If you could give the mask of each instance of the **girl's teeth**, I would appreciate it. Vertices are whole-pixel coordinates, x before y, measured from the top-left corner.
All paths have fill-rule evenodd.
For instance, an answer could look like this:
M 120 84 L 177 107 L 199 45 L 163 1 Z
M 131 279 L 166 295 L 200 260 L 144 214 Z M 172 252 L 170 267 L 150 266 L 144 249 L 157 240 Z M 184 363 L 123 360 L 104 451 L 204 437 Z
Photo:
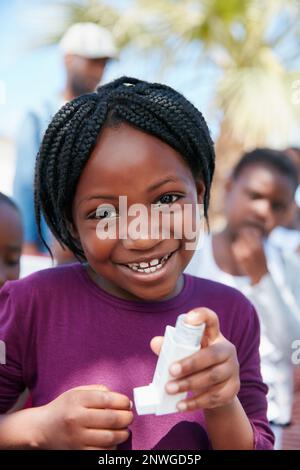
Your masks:
M 128 265 L 132 270 L 144 273 L 156 272 L 155 271 L 161 268 L 168 258 L 169 258 L 170 254 L 166 255 L 160 259 L 161 260 L 157 259 L 151 260 L 150 263 L 146 262 L 142 262 L 138 264 L 136 263 L 132 263 Z
M 150 266 L 155 266 L 159 264 L 159 260 L 157 259 L 152 260 L 150 262 Z
M 150 265 L 146 262 L 141 262 L 139 265 L 140 268 L 148 268 L 149 266 Z

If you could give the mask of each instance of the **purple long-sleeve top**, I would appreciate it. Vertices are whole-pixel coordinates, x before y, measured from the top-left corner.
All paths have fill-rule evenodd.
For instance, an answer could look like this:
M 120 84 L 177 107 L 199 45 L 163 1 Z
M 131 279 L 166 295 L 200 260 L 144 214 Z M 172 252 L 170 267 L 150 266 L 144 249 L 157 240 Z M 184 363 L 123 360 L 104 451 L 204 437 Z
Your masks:
M 33 407 L 46 404 L 68 389 L 81 385 L 92 384 L 104 384 L 114 391 L 124 394 L 133 400 L 133 388 L 149 384 L 152 380 L 157 358 L 150 349 L 149 343 L 153 336 L 163 335 L 166 325 L 175 325 L 177 316 L 195 307 L 207 306 L 218 314 L 222 334 L 236 346 L 240 368 L 241 389 L 238 396 L 254 430 L 254 449 L 272 449 L 273 437 L 266 418 L 267 403 L 266 398 L 267 388 L 262 382 L 259 357 L 259 322 L 254 308 L 241 293 L 224 285 L 184 274 L 184 287 L 178 295 L 168 300 L 160 301 L 131 301 L 117 298 L 98 287 L 89 277 L 84 266 L 80 263 L 41 271 L 19 281 L 7 282 L 0 292 L 0 340 L 6 344 L 6 364 L 0 364 L 0 413 L 4 413 L 13 405 L 20 393 L 26 386 L 30 390 Z M 160 416 L 151 415 L 139 416 L 134 412 L 134 420 L 130 428 L 130 438 L 119 447 L 123 449 L 176 449 L 201 450 L 211 448 L 203 411 L 199 409 L 193 412 L 178 413 Z

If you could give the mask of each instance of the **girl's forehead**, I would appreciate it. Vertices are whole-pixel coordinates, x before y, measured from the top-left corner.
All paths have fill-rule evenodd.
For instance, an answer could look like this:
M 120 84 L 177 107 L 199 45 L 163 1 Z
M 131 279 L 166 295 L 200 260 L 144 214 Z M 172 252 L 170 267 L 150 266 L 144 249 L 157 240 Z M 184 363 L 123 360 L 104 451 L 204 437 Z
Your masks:
M 92 182 L 118 184 L 128 181 L 134 181 L 140 179 L 144 179 L 148 181 L 152 178 L 171 173 L 179 177 L 192 177 L 191 170 L 183 158 L 176 150 L 160 139 L 156 137 L 125 124 L 123 124 L 117 128 L 105 128 L 102 132 L 96 146 L 91 155 L 83 171 L 79 181 L 79 188 L 86 184 L 91 184 Z

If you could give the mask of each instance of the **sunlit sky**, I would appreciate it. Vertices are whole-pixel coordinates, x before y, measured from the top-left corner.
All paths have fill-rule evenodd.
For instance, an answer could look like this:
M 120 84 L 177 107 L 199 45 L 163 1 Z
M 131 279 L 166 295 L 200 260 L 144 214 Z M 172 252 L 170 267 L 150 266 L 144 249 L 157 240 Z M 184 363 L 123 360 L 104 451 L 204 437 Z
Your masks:
M 36 108 L 47 98 L 53 99 L 63 87 L 64 81 L 64 72 L 59 47 L 55 45 L 44 47 L 36 47 L 64 21 L 60 10 L 57 6 L 64 0 L 0 0 L 0 136 L 15 137 L 22 117 L 27 110 Z M 216 115 L 213 114 L 213 96 L 218 77 L 217 72 L 204 61 L 200 65 L 197 59 L 199 53 L 195 46 L 191 46 L 183 55 L 184 59 L 180 66 L 172 69 L 161 77 L 158 73 L 157 60 L 154 56 L 149 57 L 133 48 L 122 51 L 119 60 L 112 63 L 107 67 L 103 83 L 122 75 L 129 75 L 153 81 L 157 80 L 162 81 L 174 87 L 186 95 L 204 114 L 214 137 L 218 129 Z M 131 4 L 131 0 L 107 0 L 108 4 L 124 8 Z M 289 43 L 285 47 L 296 48 Z M 274 28 L 280 27 L 277 23 Z

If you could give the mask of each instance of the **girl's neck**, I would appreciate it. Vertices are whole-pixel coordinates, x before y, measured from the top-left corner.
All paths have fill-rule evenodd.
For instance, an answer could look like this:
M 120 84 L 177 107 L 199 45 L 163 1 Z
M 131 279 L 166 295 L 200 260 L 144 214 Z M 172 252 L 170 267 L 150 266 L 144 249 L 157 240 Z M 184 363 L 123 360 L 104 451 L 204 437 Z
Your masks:
M 96 273 L 87 262 L 84 266 L 91 280 L 98 286 L 106 292 L 114 296 L 124 300 L 143 301 L 144 299 L 136 296 L 130 292 L 120 287 Z M 176 284 L 175 289 L 171 293 L 164 297 L 159 299 L 153 299 L 153 301 L 157 301 L 168 300 L 176 296 L 180 293 L 184 286 L 184 279 L 182 274 Z

